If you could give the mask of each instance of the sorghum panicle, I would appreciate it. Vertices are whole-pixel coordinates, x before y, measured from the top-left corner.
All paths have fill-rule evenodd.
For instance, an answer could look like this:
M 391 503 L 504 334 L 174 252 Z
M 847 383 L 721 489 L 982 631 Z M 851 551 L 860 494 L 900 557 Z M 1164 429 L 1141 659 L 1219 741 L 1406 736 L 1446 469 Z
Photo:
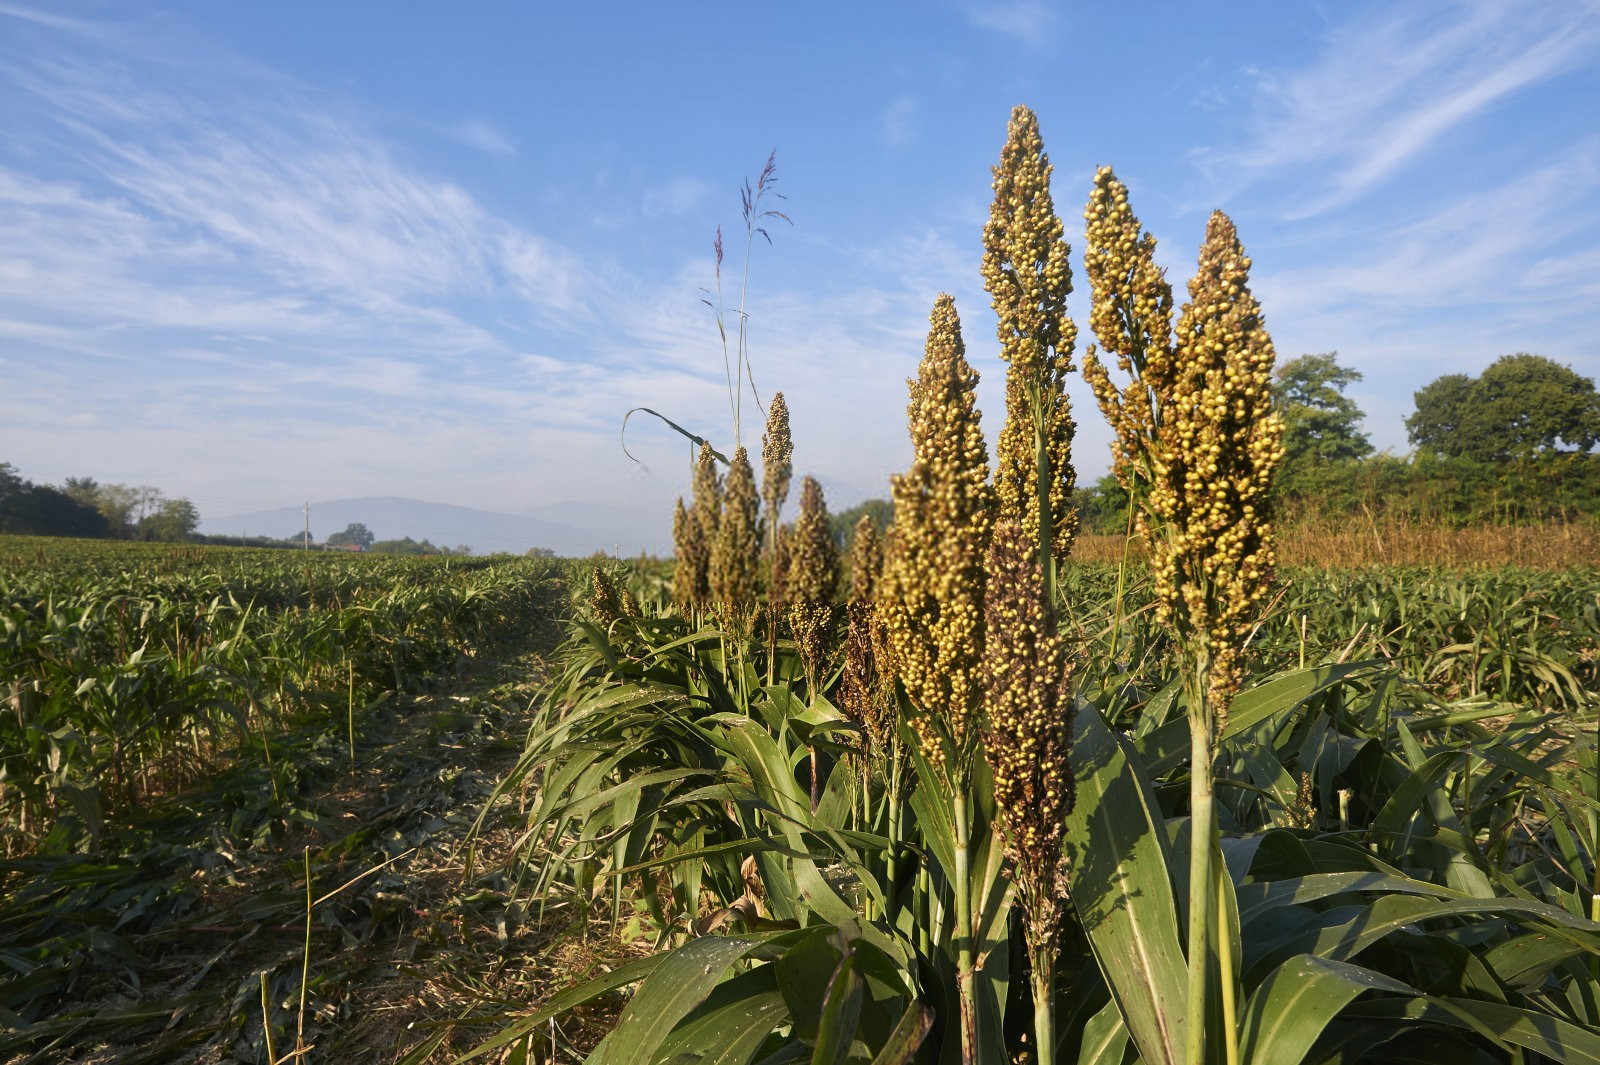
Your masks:
M 870 601 L 873 597 L 883 564 L 883 549 L 882 538 L 875 522 L 868 515 L 863 515 L 858 521 L 853 531 L 851 549 L 851 579 L 850 600 L 855 601 Z
M 1099 168 L 1085 212 L 1086 232 L 1085 266 L 1092 293 L 1091 325 L 1101 345 L 1130 379 L 1125 389 L 1118 391 L 1092 345 L 1085 353 L 1083 371 L 1113 432 L 1114 471 L 1122 485 L 1131 492 L 1137 479 L 1149 479 L 1147 452 L 1153 444 L 1163 398 L 1170 390 L 1174 369 L 1172 339 L 1172 291 L 1163 271 L 1154 260 L 1156 241 L 1141 225 L 1129 206 L 1127 189 L 1108 166 Z
M 705 610 L 712 601 L 709 579 L 710 556 L 717 537 L 721 513 L 721 482 L 717 471 L 715 454 L 709 444 L 701 444 L 692 483 L 693 502 L 690 513 L 701 545 L 701 553 L 696 556 L 697 565 L 693 601 L 696 608 Z
M 1053 168 L 1045 152 L 1034 112 L 1021 105 L 1013 110 L 999 164 L 993 170 L 994 201 L 984 231 L 983 278 L 997 316 L 1001 356 L 1007 363 L 1006 418 L 997 444 L 995 490 L 999 517 L 1019 523 L 1038 543 L 1038 432 L 1042 429 L 1050 474 L 1049 499 L 1052 553 L 1065 558 L 1077 532 L 1077 512 L 1071 501 L 1076 476 L 1069 457 L 1075 426 L 1065 390 L 1077 328 L 1065 311 L 1071 288 L 1070 247 L 1062 238 L 1064 227 L 1053 206 L 1049 183 Z
M 806 666 L 808 679 L 814 693 L 833 628 L 834 601 L 839 579 L 839 562 L 821 486 L 810 476 L 802 481 L 799 516 L 795 525 L 786 574 L 786 592 L 789 625 Z
M 1196 271 L 1176 328 L 1176 356 L 1171 393 L 1164 407 L 1153 460 L 1150 506 L 1167 530 L 1150 543 L 1159 615 L 1210 650 L 1210 696 L 1221 732 L 1226 705 L 1241 683 L 1243 648 L 1275 570 L 1270 488 L 1273 473 L 1283 457 L 1281 420 L 1272 409 L 1273 346 L 1247 281 L 1250 264 L 1230 219 L 1218 210 L 1211 215 Z
M 763 442 L 763 474 L 761 494 L 766 507 L 768 525 L 777 521 L 787 497 L 792 476 L 793 445 L 790 432 L 788 408 L 782 392 L 776 392 L 769 404 Z
M 672 586 L 673 602 L 680 611 L 686 613 L 695 605 L 697 584 L 700 573 L 704 572 L 708 560 L 700 558 L 705 547 L 699 537 L 699 525 L 692 520 L 690 512 L 680 496 L 676 502 L 673 521 L 673 536 L 675 548 L 675 561 Z
M 989 581 L 985 605 L 986 754 L 992 771 L 995 797 L 1007 850 L 1013 860 L 1032 945 L 1043 948 L 1053 943 L 1059 917 L 1056 884 L 1065 818 L 1075 802 L 1075 783 L 1069 760 L 1073 706 L 1070 689 L 1070 665 L 1064 642 L 1048 622 L 1036 542 L 1014 523 L 1002 522 L 996 525 L 988 558 Z
M 589 605 L 596 619 L 602 627 L 610 627 L 623 616 L 623 609 L 617 586 L 610 576 L 597 564 L 591 571 L 591 590 Z
M 761 531 L 759 525 L 760 501 L 757 496 L 753 472 L 744 447 L 739 447 L 734 454 L 725 482 L 721 516 L 710 562 L 709 583 L 714 604 L 724 623 L 740 633 L 746 629 L 755 612 L 757 578 L 760 565 Z
M 925 352 L 916 379 L 909 382 L 908 421 L 915 455 L 909 472 L 891 479 L 895 515 L 878 597 L 893 665 L 911 704 L 911 722 L 928 760 L 965 774 L 976 742 L 976 722 L 981 711 L 982 685 L 984 564 L 992 512 L 986 445 L 974 399 L 978 376 L 966 359 L 954 299 L 942 293 L 934 304 Z
M 889 692 L 882 681 L 881 626 L 874 599 L 883 561 L 882 541 L 876 526 L 869 517 L 863 516 L 855 527 L 851 555 L 851 589 L 847 609 L 844 670 L 841 679 L 841 710 L 866 729 L 868 752 L 886 750 L 893 724 L 888 718 Z

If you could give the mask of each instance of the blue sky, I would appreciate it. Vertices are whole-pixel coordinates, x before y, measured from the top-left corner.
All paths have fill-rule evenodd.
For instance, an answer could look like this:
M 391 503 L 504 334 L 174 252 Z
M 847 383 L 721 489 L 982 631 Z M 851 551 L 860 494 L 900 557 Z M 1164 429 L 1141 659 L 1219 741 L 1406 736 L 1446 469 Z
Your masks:
M 793 412 L 798 470 L 818 475 L 836 506 L 884 493 L 886 475 L 907 463 L 904 378 L 914 372 L 934 295 L 955 294 L 991 435 L 1000 427 L 1002 369 L 977 268 L 991 172 L 1014 103 L 1038 111 L 1080 285 L 1069 306 L 1088 340 L 1080 213 L 1096 165 L 1114 164 L 1181 294 L 1210 209 L 1229 210 L 1255 263 L 1254 280 L 1281 358 L 1331 349 L 1367 376 L 1356 392 L 1376 444 L 1403 452 L 1411 392 L 1440 373 L 1478 370 L 1504 352 L 1532 350 L 1600 375 L 1600 3 L 1323 4 L 1269 3 L 694 5 L 209 3 L 18 5 L 0 0 L 0 455 L 38 481 L 84 474 L 186 494 L 212 517 L 313 499 L 390 494 L 520 513 L 563 502 L 613 504 L 665 539 L 671 498 L 687 487 L 685 447 L 657 425 L 629 429 L 630 463 L 617 442 L 622 412 L 647 403 L 724 443 L 732 437 L 719 342 L 699 290 L 712 282 L 711 234 L 724 225 L 734 271 L 742 257 L 737 189 L 774 147 L 789 225 L 755 248 L 749 298 L 752 357 L 761 394 L 784 389 Z M 1105 472 L 1107 429 L 1080 383 L 1078 467 L 1085 480 Z

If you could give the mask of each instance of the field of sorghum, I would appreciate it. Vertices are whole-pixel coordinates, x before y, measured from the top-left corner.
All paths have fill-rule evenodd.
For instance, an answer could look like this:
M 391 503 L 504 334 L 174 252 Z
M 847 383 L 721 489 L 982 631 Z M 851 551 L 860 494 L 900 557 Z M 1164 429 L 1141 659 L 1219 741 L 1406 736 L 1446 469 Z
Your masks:
M 1600 935 L 1595 722 L 1600 630 L 1600 571 L 1277 568 L 1271 488 L 1282 432 L 1269 395 L 1274 354 L 1231 220 L 1212 214 L 1186 301 L 1179 309 L 1120 180 L 1102 168 L 1085 211 L 1093 344 L 1082 367 L 1115 434 L 1114 471 L 1133 497 L 1137 558 L 1114 565 L 1074 563 L 1072 420 L 1063 389 L 1077 334 L 1064 309 L 1072 277 L 1036 120 L 1017 108 L 998 167 L 982 265 L 1008 370 L 1005 420 L 991 464 L 954 301 L 939 297 L 907 411 L 914 463 L 892 481 L 892 527 L 857 527 L 845 582 L 819 485 L 805 478 L 793 526 L 782 525 L 793 453 L 781 396 L 769 406 L 761 486 L 736 429 L 731 458 L 701 446 L 690 500 L 675 513 L 676 563 L 670 581 L 599 565 L 541 719 L 502 791 L 527 803 L 520 865 L 530 902 L 654 940 L 655 951 L 555 996 L 477 1048 L 533 1056 L 570 1052 L 545 1025 L 633 990 L 590 1062 L 970 1062 L 1199 1063 L 1600 1061 Z
M 377 699 L 393 697 L 523 615 L 553 577 L 550 563 L 507 558 L 442 560 L 8 537 L 0 539 L 0 813 L 0 855 L 74 847 L 81 835 L 95 836 L 103 821 L 155 795 L 169 793 L 244 756 L 271 760 L 271 736 L 289 722 L 315 715 L 352 740 L 355 721 Z

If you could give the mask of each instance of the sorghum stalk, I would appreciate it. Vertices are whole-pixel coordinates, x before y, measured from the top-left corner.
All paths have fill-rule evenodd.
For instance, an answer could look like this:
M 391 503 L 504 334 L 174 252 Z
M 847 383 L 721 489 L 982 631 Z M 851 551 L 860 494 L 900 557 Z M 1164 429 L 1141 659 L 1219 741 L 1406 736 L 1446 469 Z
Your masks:
M 978 376 L 967 361 L 953 298 L 942 293 L 934 304 L 924 357 L 909 388 L 908 420 L 914 455 L 909 472 L 891 479 L 895 518 L 878 597 L 894 670 L 906 692 L 910 724 L 925 757 L 951 801 L 954 824 L 953 890 L 956 896 L 956 938 L 964 1062 L 972 1065 L 978 1043 L 978 1019 L 973 996 L 973 936 L 969 878 L 969 793 L 982 705 L 984 558 L 987 549 L 992 509 L 986 446 L 974 400 Z
M 995 490 L 1000 519 L 1018 523 L 1036 544 L 1047 600 L 1053 609 L 1055 563 L 1069 554 L 1079 520 L 1070 500 L 1076 480 L 1069 455 L 1075 428 L 1065 390 L 1077 328 L 1066 314 L 1066 299 L 1071 290 L 1070 248 L 1062 238 L 1064 227 L 1054 208 L 1050 188 L 1051 168 L 1033 111 L 1020 105 L 1013 110 L 999 164 L 993 168 L 994 199 L 984 233 L 983 278 L 998 318 L 997 331 L 1002 357 L 1008 364 L 1006 396 L 1007 416 L 997 445 Z

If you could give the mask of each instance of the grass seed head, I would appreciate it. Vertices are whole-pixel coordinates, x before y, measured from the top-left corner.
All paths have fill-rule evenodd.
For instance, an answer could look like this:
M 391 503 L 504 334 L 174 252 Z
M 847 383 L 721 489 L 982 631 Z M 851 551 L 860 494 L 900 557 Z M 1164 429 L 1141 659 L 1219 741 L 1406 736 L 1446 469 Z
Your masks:
M 1035 114 L 1021 105 L 1013 110 L 999 164 L 993 170 L 994 201 L 984 231 L 983 278 L 997 316 L 1001 356 L 1007 362 L 1006 419 L 997 444 L 995 490 L 999 516 L 1019 524 L 1039 542 L 1038 435 L 1042 430 L 1050 479 L 1048 494 L 1052 550 L 1059 558 L 1068 555 L 1077 530 L 1077 512 L 1071 501 L 1076 479 L 1069 454 L 1076 427 L 1065 390 L 1077 328 L 1065 310 L 1071 288 L 1070 247 L 1062 237 L 1064 227 L 1053 206 L 1050 183 L 1053 168 L 1045 152 Z
M 589 600 L 589 606 L 597 622 L 604 628 L 608 628 L 623 616 L 623 608 L 616 582 L 597 564 L 591 571 L 591 592 Z
M 703 609 L 710 605 L 712 600 L 709 579 L 710 555 L 716 540 L 721 517 L 721 481 L 717 471 L 715 454 L 709 444 L 701 444 L 692 483 L 693 501 L 690 516 L 695 526 L 701 549 L 696 558 L 697 565 L 693 601 L 696 608 Z
M 673 521 L 673 534 L 675 549 L 675 561 L 673 575 L 673 600 L 679 611 L 688 612 L 696 603 L 696 591 L 700 575 L 705 571 L 707 561 L 701 557 L 705 549 L 699 535 L 699 528 L 680 496 L 676 502 Z
M 883 565 L 883 542 L 877 526 L 870 516 L 864 514 L 858 521 L 853 532 L 851 552 L 851 577 L 850 600 L 855 601 L 870 601 L 873 597 Z
M 986 445 L 975 400 L 978 376 L 966 359 L 954 300 L 942 293 L 934 304 L 926 346 L 916 379 L 909 383 L 908 420 L 914 455 L 910 470 L 891 479 L 895 518 L 878 596 L 894 668 L 911 703 L 911 722 L 928 760 L 963 775 L 974 749 L 982 696 L 984 562 L 992 512 Z
M 821 486 L 815 479 L 806 476 L 802 483 L 799 515 L 796 521 L 788 561 L 785 586 L 790 628 L 806 666 L 813 693 L 833 630 L 834 602 L 839 580 L 839 559 Z
M 1250 264 L 1229 217 L 1217 210 L 1210 218 L 1196 273 L 1176 328 L 1175 366 L 1151 457 L 1152 479 L 1149 506 L 1164 528 L 1149 541 L 1159 614 L 1187 640 L 1198 640 L 1210 655 L 1210 697 L 1222 728 L 1224 707 L 1241 684 L 1243 647 L 1271 584 L 1276 562 L 1271 521 L 1271 480 L 1283 457 L 1281 420 L 1272 410 L 1273 345 L 1247 281 Z
M 792 477 L 793 445 L 790 432 L 789 412 L 782 392 L 776 392 L 768 408 L 766 428 L 763 437 L 763 476 L 761 490 L 762 497 L 767 509 L 767 524 L 776 524 L 787 497 Z
M 1148 479 L 1148 452 L 1153 444 L 1162 401 L 1171 388 L 1174 354 L 1172 343 L 1172 293 L 1163 270 L 1155 263 L 1156 238 L 1144 231 L 1128 203 L 1128 190 L 1108 166 L 1099 168 L 1085 213 L 1086 231 L 1085 270 L 1092 292 L 1091 327 L 1107 355 L 1114 356 L 1118 367 L 1130 380 L 1125 389 L 1118 390 L 1093 346 L 1085 352 L 1083 371 L 1114 434 L 1112 446 L 1115 473 L 1125 489 L 1132 491 L 1135 479 Z
M 735 451 L 725 482 L 721 516 L 711 554 L 708 581 L 713 602 L 724 623 L 741 632 L 747 629 L 755 613 L 757 579 L 760 566 L 761 531 L 759 524 L 760 501 L 757 496 L 753 472 L 745 449 L 741 446 Z
M 985 604 L 984 670 L 986 689 L 985 750 L 993 775 L 996 806 L 1000 816 L 1005 845 L 1014 862 L 1032 944 L 1046 948 L 1053 942 L 1059 918 L 1056 884 L 1065 818 L 1074 804 L 1075 784 L 1069 760 L 1073 706 L 1070 688 L 1070 666 L 1063 640 L 1048 622 L 1036 542 L 1017 524 L 1003 521 L 996 526 L 988 557 L 989 584 Z

